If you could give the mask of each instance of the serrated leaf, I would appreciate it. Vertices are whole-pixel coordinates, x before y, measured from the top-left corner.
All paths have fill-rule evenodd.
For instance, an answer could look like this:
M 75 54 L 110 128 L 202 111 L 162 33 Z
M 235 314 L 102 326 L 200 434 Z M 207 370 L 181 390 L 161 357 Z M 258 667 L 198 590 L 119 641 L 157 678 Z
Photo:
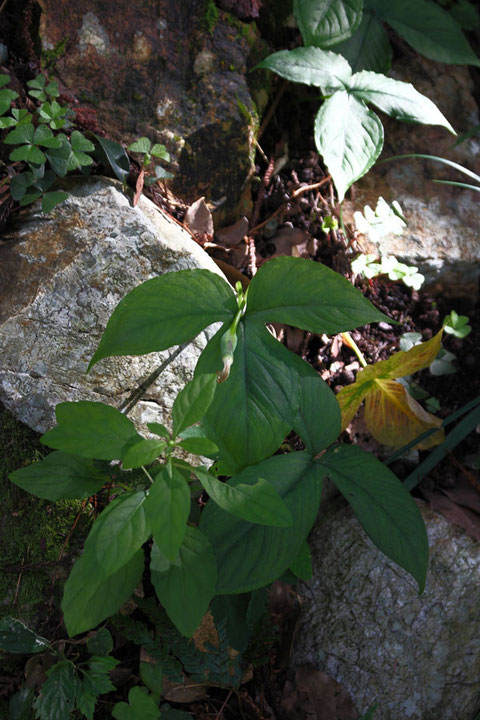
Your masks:
M 31 720 L 33 703 L 35 699 L 35 692 L 33 688 L 28 688 L 24 687 L 13 695 L 10 699 L 8 706 L 9 716 L 10 720 Z
M 111 634 L 106 627 L 102 627 L 93 635 L 87 636 L 87 650 L 92 655 L 107 656 L 113 649 L 113 639 Z
M 255 466 L 246 468 L 229 482 L 233 484 L 243 483 L 254 485 L 260 477 L 267 477 L 282 499 L 292 515 L 293 525 L 287 528 L 274 528 L 246 522 L 227 513 L 215 504 L 209 503 L 201 515 L 200 528 L 210 541 L 215 553 L 218 569 L 217 594 L 241 593 L 263 587 L 278 578 L 294 561 L 316 518 L 321 494 L 321 475 L 308 452 L 300 452 L 270 457 Z
M 119 660 L 112 657 L 100 656 L 92 656 L 86 665 L 81 665 L 82 679 L 82 684 L 83 688 L 87 693 L 96 696 L 116 689 L 110 678 L 109 673 L 119 664 Z
M 337 273 L 321 264 L 300 258 L 280 257 L 272 260 L 262 266 L 249 285 L 249 290 L 246 316 L 260 322 L 277 322 L 289 324 L 311 332 L 333 334 L 371 322 L 390 320 L 373 306 L 369 301 L 344 278 Z
M 425 0 L 398 0 L 394 3 L 386 3 L 376 0 L 375 4 L 381 18 L 385 21 L 419 53 L 433 60 L 447 63 L 480 65 L 480 61 L 472 50 L 458 24 L 451 15 L 436 4 Z
M 87 401 L 58 403 L 55 409 L 58 424 L 41 437 L 41 442 L 49 447 L 89 458 L 104 460 L 121 459 L 124 445 L 133 441 L 142 439 L 140 435 L 136 432 L 134 424 L 124 415 L 116 409 L 101 402 Z
M 112 717 L 118 720 L 159 720 L 162 714 L 159 709 L 155 700 L 152 696 L 147 693 L 146 689 L 137 686 L 132 688 L 129 692 L 128 697 L 129 704 L 124 702 L 116 703 L 112 710 Z
M 139 439 L 136 438 L 133 442 L 128 444 L 123 447 L 121 459 L 123 468 L 128 469 L 137 468 L 143 465 L 148 465 L 158 458 L 166 448 L 166 444 L 164 441 L 155 439 L 147 439 L 139 437 Z
M 183 474 L 174 465 L 168 464 L 156 476 L 153 484 L 150 488 L 145 503 L 145 511 L 147 520 L 159 549 L 168 560 L 174 561 L 185 535 L 190 509 L 190 490 Z
M 293 10 L 305 46 L 311 45 L 325 48 L 333 46 L 351 36 L 360 23 L 362 16 L 363 0 L 294 0 Z
M 45 194 L 42 199 L 42 213 L 48 214 L 55 207 L 59 204 L 65 201 L 69 196 L 67 192 L 61 191 L 52 191 Z
M 297 82 L 318 87 L 327 88 L 331 91 L 341 88 L 350 81 L 352 73 L 349 64 L 341 55 L 315 47 L 300 47 L 292 50 L 283 50 L 272 54 L 256 65 L 254 69 L 268 69 L 292 82 Z
M 336 92 L 323 103 L 316 117 L 314 131 L 316 145 L 326 164 L 335 184 L 340 202 L 344 199 L 345 193 L 349 187 L 372 167 L 383 149 L 383 127 L 379 118 L 360 101 L 346 90 Z
M 172 414 L 173 434 L 176 438 L 182 431 L 200 421 L 205 414 L 213 399 L 217 385 L 217 379 L 215 374 L 199 374 L 194 377 L 182 390 L 177 396 L 172 407 Z
M 70 637 L 93 628 L 120 609 L 123 604 L 129 599 L 135 588 L 141 580 L 144 568 L 144 554 L 140 549 L 125 565 L 111 575 L 106 577 L 103 572 L 102 561 L 90 553 L 84 553 L 76 562 L 65 584 L 63 598 L 61 607 L 64 614 L 64 621 Z
M 96 571 L 102 577 L 110 576 L 125 565 L 147 540 L 151 535 L 151 529 L 146 517 L 145 504 L 147 496 L 144 490 L 132 493 L 126 493 L 112 501 L 96 520 L 85 542 L 84 557 L 92 556 L 101 564 L 101 570 Z
M 402 82 L 378 73 L 363 71 L 352 76 L 349 90 L 359 99 L 373 104 L 388 115 L 402 121 L 443 126 L 454 134 L 456 134 L 453 128 L 434 103 L 415 89 L 410 83 Z
M 221 277 L 207 270 L 186 270 L 166 274 L 147 281 L 130 292 L 117 306 L 110 318 L 98 348 L 89 364 L 89 369 L 102 358 L 117 355 L 139 355 L 167 349 L 173 345 L 192 339 L 208 325 L 220 321 L 232 320 L 237 308 L 235 297 L 232 289 Z
M 82 499 L 90 497 L 99 491 L 109 478 L 98 470 L 92 460 L 58 451 L 51 453 L 39 461 L 28 466 L 15 471 L 9 475 L 10 480 L 19 487 L 39 497 L 53 501 L 64 499 Z
M 335 46 L 335 51 L 345 57 L 354 72 L 369 70 L 379 73 L 386 73 L 390 70 L 392 58 L 392 50 L 388 36 L 382 23 L 378 20 L 377 16 L 373 14 L 365 7 L 360 25 L 351 37 Z
M 424 590 L 428 559 L 428 540 L 423 520 L 419 510 L 413 499 L 396 476 L 374 456 L 354 446 L 341 445 L 329 450 L 316 462 L 331 479 L 350 504 L 366 532 L 379 549 L 391 559 L 410 573 L 418 583 L 420 592 Z
M 29 628 L 21 621 L 10 616 L 4 616 L 0 621 L 0 650 L 11 653 L 34 654 L 44 652 L 50 648 L 48 640 L 40 636 Z
M 94 720 L 94 715 L 97 696 L 94 695 L 88 692 L 84 689 L 83 684 L 80 683 L 79 687 L 77 688 L 76 699 L 76 707 L 79 712 L 85 717 L 89 720 Z
M 192 470 L 208 494 L 218 506 L 227 512 L 248 522 L 277 527 L 290 527 L 292 523 L 292 515 L 270 481 L 272 477 L 258 477 L 254 484 L 236 483 L 235 478 L 223 483 L 209 473 L 207 469 L 202 467 L 196 467 Z
M 165 608 L 170 618 L 183 635 L 190 637 L 199 625 L 215 592 L 217 573 L 215 558 L 211 545 L 203 533 L 192 527 L 188 527 L 177 557 L 171 564 L 160 551 L 155 542 L 152 547 L 150 568 L 152 581 L 159 600 Z
M 128 146 L 128 150 L 132 152 L 140 153 L 144 154 L 149 153 L 152 145 L 151 141 L 146 137 L 142 137 L 137 140 Z
M 75 699 L 78 682 L 74 664 L 66 660 L 61 660 L 46 672 L 47 678 L 42 686 L 40 694 L 34 704 L 36 715 L 41 720 L 66 720 L 74 708 L 75 704 Z
M 118 179 L 125 185 L 127 181 L 130 170 L 130 162 L 127 154 L 124 149 L 120 144 L 97 135 L 93 135 L 99 144 L 104 157 Z

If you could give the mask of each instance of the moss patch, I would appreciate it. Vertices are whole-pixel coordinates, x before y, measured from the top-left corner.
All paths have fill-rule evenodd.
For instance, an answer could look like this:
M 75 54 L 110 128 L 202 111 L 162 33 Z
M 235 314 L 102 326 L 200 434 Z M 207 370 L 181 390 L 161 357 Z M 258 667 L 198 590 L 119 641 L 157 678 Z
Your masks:
M 69 572 L 72 555 L 80 551 L 89 524 L 88 515 L 80 501 L 66 501 L 55 503 L 39 499 L 15 486 L 7 477 L 10 472 L 40 459 L 46 454 L 47 449 L 39 443 L 39 435 L 17 421 L 0 405 L 0 504 L 2 511 L 0 518 L 0 545 L 2 549 L 0 560 L 0 617 L 11 614 L 51 639 L 60 619 L 60 601 L 63 583 Z M 80 516 L 65 548 L 60 563 L 58 558 L 80 512 Z

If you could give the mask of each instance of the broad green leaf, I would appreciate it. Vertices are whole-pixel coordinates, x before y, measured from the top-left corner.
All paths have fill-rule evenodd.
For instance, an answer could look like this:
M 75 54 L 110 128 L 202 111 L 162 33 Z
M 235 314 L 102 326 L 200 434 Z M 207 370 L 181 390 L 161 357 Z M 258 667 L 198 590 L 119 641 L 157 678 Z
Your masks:
M 188 527 L 177 557 L 171 564 L 160 551 L 155 542 L 152 547 L 150 568 L 152 581 L 159 600 L 165 608 L 170 618 L 183 635 L 190 637 L 199 625 L 215 592 L 217 573 L 214 553 L 206 536 L 196 528 Z
M 215 374 L 198 374 L 183 389 L 177 396 L 174 402 L 172 410 L 173 436 L 176 437 L 184 430 L 188 427 L 200 421 L 205 414 L 213 399 L 217 385 Z
M 305 581 L 311 580 L 313 574 L 311 552 L 308 544 L 305 540 L 301 547 L 299 553 L 291 565 L 289 569 L 293 572 L 295 576 Z
M 94 720 L 94 715 L 97 696 L 94 695 L 86 691 L 81 681 L 77 688 L 76 697 L 76 709 L 88 720 Z
M 151 141 L 146 137 L 142 137 L 137 140 L 128 146 L 128 150 L 132 152 L 139 153 L 149 153 L 152 145 Z
M 78 682 L 75 666 L 72 662 L 65 660 L 60 660 L 51 668 L 46 672 L 47 678 L 41 688 L 41 692 L 34 704 L 35 716 L 41 720 L 67 720 L 74 708 L 75 704 L 75 699 Z
M 305 45 L 308 46 L 312 45 L 324 48 L 330 47 L 351 36 L 360 23 L 362 16 L 363 0 L 294 0 L 293 11 Z
M 41 442 L 47 446 L 84 457 L 105 460 L 121 459 L 124 445 L 136 439 L 141 439 L 131 421 L 116 409 L 101 402 L 85 401 L 77 402 L 66 402 L 57 404 L 55 411 L 58 424 L 41 437 Z
M 229 482 L 233 485 L 243 483 L 253 485 L 262 477 L 268 479 L 283 500 L 293 518 L 293 526 L 286 528 L 274 528 L 250 523 L 234 517 L 213 503 L 208 503 L 202 514 L 200 528 L 208 538 L 215 552 L 218 569 L 217 594 L 241 593 L 263 587 L 277 579 L 295 560 L 316 518 L 321 494 L 321 475 L 308 452 L 300 452 L 270 457 L 255 466 L 246 468 Z
M 9 475 L 10 480 L 22 489 L 39 497 L 53 501 L 64 499 L 84 499 L 96 494 L 109 479 L 106 475 L 99 471 L 92 460 L 58 451 L 51 453 L 37 462 L 15 471 Z
M 17 93 L 11 90 L 7 89 L 2 89 L 0 92 L 0 115 L 2 115 L 10 109 L 12 100 L 19 96 Z
M 71 135 L 70 140 L 72 150 L 76 153 L 92 152 L 95 148 L 94 144 L 84 136 L 80 131 L 74 130 Z
M 334 181 L 340 202 L 344 199 L 345 193 L 349 187 L 372 167 L 380 154 L 383 146 L 383 127 L 379 118 L 360 101 L 346 91 L 338 91 L 323 103 L 316 117 L 314 132 L 316 145 L 323 158 Z
M 162 350 L 192 339 L 207 326 L 215 322 L 233 319 L 237 306 L 233 290 L 221 277 L 207 270 L 199 269 L 168 273 L 147 281 L 130 292 L 118 305 L 111 316 L 98 348 L 89 364 L 89 369 L 97 362 L 103 358 L 115 355 L 139 355 Z
M 53 148 L 46 151 L 46 156 L 54 172 L 61 177 L 65 176 L 67 174 L 68 166 L 68 162 L 72 151 L 71 146 L 68 140 L 65 136 L 61 136 L 62 145 L 57 149 Z
M 305 376 L 300 378 L 300 391 L 298 412 L 294 420 L 293 429 L 304 441 L 306 449 L 313 455 L 324 449 L 338 438 L 341 428 L 341 411 L 335 396 L 333 392 L 316 372 L 309 373 L 305 370 Z
M 215 443 L 219 449 L 222 473 L 232 475 L 247 465 L 253 464 L 275 452 L 292 426 L 297 407 L 296 389 L 297 385 L 297 374 L 291 360 L 291 354 L 261 325 L 248 318 L 238 326 L 238 340 L 233 362 L 228 379 L 217 386 L 214 398 L 201 424 L 204 434 Z M 228 326 L 221 328 L 204 350 L 197 364 L 196 373 L 208 373 L 220 370 L 222 365 L 220 347 L 221 338 Z
M 102 567 L 96 572 L 103 578 L 110 576 L 125 565 L 141 547 L 151 535 L 152 531 L 146 517 L 145 504 L 147 495 L 143 490 L 132 493 L 126 493 L 113 500 L 96 520 L 86 540 L 83 558 L 91 557 Z
M 34 202 L 41 197 L 42 197 L 42 191 L 36 191 L 38 192 L 33 192 L 25 194 L 20 201 L 20 206 L 24 207 Z
M 163 144 L 154 144 L 151 150 L 151 154 L 155 157 L 162 159 L 169 163 L 170 159 L 170 155 Z
M 44 125 L 39 125 L 35 130 L 33 142 L 36 144 L 46 147 L 58 149 L 61 146 L 62 142 L 60 138 L 53 135 L 52 130 L 48 126 Z
M 24 145 L 18 148 L 17 148 L 9 155 L 9 159 L 13 161 L 22 161 L 35 164 L 42 164 L 46 162 L 46 156 L 39 148 L 33 145 Z
M 0 621 L 0 650 L 11 653 L 34 654 L 44 652 L 50 648 L 48 640 L 38 635 L 19 620 L 9 616 L 4 616 Z
M 123 147 L 119 144 L 106 138 L 95 135 L 94 136 L 101 148 L 101 154 L 106 161 L 111 167 L 117 178 L 125 185 L 127 181 L 130 170 L 130 162 L 128 156 Z
M 35 130 L 31 123 L 19 124 L 14 130 L 9 132 L 3 141 L 6 144 L 15 144 L 32 143 L 34 138 Z
M 112 717 L 118 720 L 158 720 L 163 716 L 153 696 L 148 694 L 145 688 L 137 686 L 130 689 L 128 696 L 128 704 L 124 702 L 120 702 L 115 704 L 112 710 Z
M 168 429 L 164 425 L 160 423 L 147 423 L 147 426 L 150 431 L 155 434 L 170 440 L 170 433 Z
M 29 81 L 26 82 L 27 86 L 31 88 L 43 90 L 45 88 L 46 80 L 44 75 L 40 73 L 33 79 Z
M 92 655 L 107 656 L 113 649 L 114 645 L 112 635 L 106 627 L 101 627 L 95 634 L 88 637 L 86 643 L 88 652 Z
M 225 483 L 221 482 L 202 467 L 196 467 L 193 471 L 208 494 L 218 506 L 227 512 L 251 523 L 259 524 L 277 527 L 290 527 L 292 523 L 292 515 L 278 493 L 270 482 L 263 477 L 259 477 L 254 484 L 236 483 L 235 478 Z
M 11 117 L 0 117 L 0 129 L 4 129 L 15 126 L 17 123 L 15 119 Z M 0 116 L 2 113 L 2 107 L 4 107 L 2 104 L 1 90 L 0 93 Z M 3 110 L 4 113 L 7 110 Z
M 10 83 L 10 76 L 2 73 L 1 75 L 0 73 L 0 88 L 1 88 L 8 84 L 9 81 Z
M 356 32 L 348 39 L 335 46 L 335 51 L 345 57 L 354 72 L 369 70 L 379 73 L 386 73 L 390 70 L 392 57 L 392 49 L 386 32 L 382 24 L 375 15 L 368 11 L 368 7 L 364 9 L 362 20 Z
M 388 115 L 396 119 L 404 121 L 442 126 L 454 134 L 456 134 L 453 128 L 434 103 L 415 89 L 411 84 L 399 81 L 374 72 L 363 71 L 352 76 L 349 90 L 359 99 L 367 103 L 371 102 Z
M 324 88 L 328 88 L 330 92 L 343 87 L 351 80 L 351 69 L 348 63 L 341 55 L 315 47 L 300 47 L 292 50 L 282 50 L 269 56 L 256 65 L 254 69 L 268 69 L 292 82 L 297 82 Z
M 42 212 L 47 214 L 55 207 L 59 204 L 65 201 L 68 197 L 68 193 L 63 191 L 52 191 L 45 194 L 42 199 Z
M 189 487 L 182 473 L 176 467 L 167 465 L 156 475 L 154 483 L 150 488 L 148 496 L 145 502 L 145 513 L 155 541 L 161 553 L 170 561 L 174 561 L 185 535 L 190 509 L 190 492 Z
M 135 588 L 141 580 L 144 568 L 144 554 L 140 550 L 129 559 L 126 564 L 111 575 L 106 577 L 103 571 L 101 559 L 97 559 L 92 553 L 84 553 L 76 562 L 65 584 L 62 604 L 65 626 L 70 637 L 93 628 L 120 609 L 123 604 L 130 598 Z
M 446 63 L 480 65 L 480 60 L 472 50 L 458 24 L 449 13 L 444 10 L 435 3 L 424 0 L 397 0 L 393 3 L 387 3 L 377 0 L 375 4 L 381 17 L 419 53 L 433 60 Z
M 137 468 L 143 465 L 148 465 L 158 458 L 166 448 L 166 444 L 163 440 L 151 439 L 147 439 L 139 437 L 132 442 L 123 447 L 121 459 L 123 468 L 128 469 Z
M 35 690 L 32 688 L 23 687 L 23 688 L 11 696 L 8 706 L 9 718 L 11 720 L 31 720 L 33 703 L 35 699 Z
M 147 662 L 139 662 L 139 669 L 140 677 L 145 686 L 154 694 L 161 694 L 163 683 L 163 670 L 161 664 L 153 659 Z
M 411 574 L 418 583 L 420 592 L 424 590 L 428 559 L 428 540 L 422 516 L 413 499 L 397 477 L 382 463 L 374 456 L 354 446 L 342 445 L 331 449 L 317 461 L 319 467 L 334 483 L 350 504 L 368 536 L 383 553 Z
M 311 332 L 333 334 L 360 326 L 370 322 L 383 321 L 389 319 L 374 307 L 369 301 L 344 278 L 339 274 L 319 263 L 300 258 L 280 257 L 272 260 L 262 266 L 250 283 L 246 314 L 248 318 L 263 322 L 277 322 L 289 324 Z M 337 117 L 336 125 L 340 124 Z
M 191 435 L 186 437 L 176 444 L 188 452 L 197 455 L 203 455 L 210 458 L 217 458 L 219 451 L 217 445 L 207 438 L 200 435 Z

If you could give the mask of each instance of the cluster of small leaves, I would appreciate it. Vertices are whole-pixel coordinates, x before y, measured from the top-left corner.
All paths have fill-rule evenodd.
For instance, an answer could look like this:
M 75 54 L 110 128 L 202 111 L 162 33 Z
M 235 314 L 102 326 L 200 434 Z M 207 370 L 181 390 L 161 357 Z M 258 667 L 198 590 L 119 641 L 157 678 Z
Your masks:
M 458 315 L 455 310 L 452 310 L 450 314 L 445 317 L 443 323 L 443 328 L 446 333 L 458 338 L 463 339 L 471 333 L 472 329 L 470 325 L 468 316 Z
M 3 140 L 5 144 L 15 146 L 9 156 L 10 161 L 17 163 L 24 163 L 24 169 L 10 180 L 10 192 L 14 200 L 25 206 L 42 197 L 42 212 L 47 213 L 69 196 L 63 191 L 50 189 L 58 179 L 65 176 L 69 172 L 91 165 L 93 160 L 90 154 L 94 149 L 94 144 L 76 129 L 69 137 L 62 131 L 71 128 L 73 113 L 67 106 L 61 106 L 57 100 L 59 96 L 58 82 L 54 81 L 47 82 L 44 76 L 41 74 L 27 83 L 29 95 L 40 103 L 34 116 L 25 109 L 13 108 L 9 116 L 3 115 L 0 119 L 0 127 L 12 128 Z M 8 75 L 1 75 L 0 81 L 3 85 L 9 82 Z
M 154 144 L 146 137 L 142 137 L 128 146 L 128 150 L 133 153 L 137 153 L 143 156 L 142 163 L 143 169 L 148 168 L 152 163 L 154 157 L 170 163 L 170 155 L 163 144 Z M 153 184 L 159 180 L 172 178 L 173 174 L 166 170 L 160 165 L 155 165 L 153 169 L 154 175 L 146 178 L 144 182 L 146 186 Z
M 383 256 L 379 258 L 374 254 L 361 254 L 351 263 L 352 271 L 357 274 L 362 274 L 369 279 L 382 275 L 387 275 L 389 279 L 393 281 L 400 280 L 406 285 L 415 290 L 419 290 L 424 282 L 425 278 L 418 270 L 417 266 L 409 266 L 397 260 L 396 256 Z

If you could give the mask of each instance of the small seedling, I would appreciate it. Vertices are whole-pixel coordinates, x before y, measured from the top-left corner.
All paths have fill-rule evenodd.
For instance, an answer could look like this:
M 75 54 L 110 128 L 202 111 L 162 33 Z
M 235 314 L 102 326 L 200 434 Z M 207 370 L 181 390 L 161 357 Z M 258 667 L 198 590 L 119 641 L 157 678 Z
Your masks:
M 458 315 L 455 310 L 452 310 L 450 314 L 444 317 L 443 326 L 446 333 L 462 339 L 469 335 L 472 329 L 470 325 L 468 316 Z
M 128 151 L 143 155 L 142 164 L 142 169 L 146 170 L 153 161 L 154 157 L 170 163 L 170 155 L 163 144 L 154 144 L 146 137 L 142 137 L 128 146 Z M 148 186 L 160 180 L 172 178 L 173 174 L 167 171 L 161 165 L 155 165 L 154 170 L 154 176 L 145 179 L 144 184 Z
M 418 272 L 418 268 L 414 266 L 407 266 L 406 264 L 399 262 L 395 256 L 386 256 L 380 257 L 380 263 L 376 254 L 361 254 L 351 263 L 352 271 L 357 274 L 363 274 L 367 279 L 386 274 L 391 281 L 401 280 L 406 285 L 415 290 L 419 290 L 424 282 L 425 278 L 422 274 Z

